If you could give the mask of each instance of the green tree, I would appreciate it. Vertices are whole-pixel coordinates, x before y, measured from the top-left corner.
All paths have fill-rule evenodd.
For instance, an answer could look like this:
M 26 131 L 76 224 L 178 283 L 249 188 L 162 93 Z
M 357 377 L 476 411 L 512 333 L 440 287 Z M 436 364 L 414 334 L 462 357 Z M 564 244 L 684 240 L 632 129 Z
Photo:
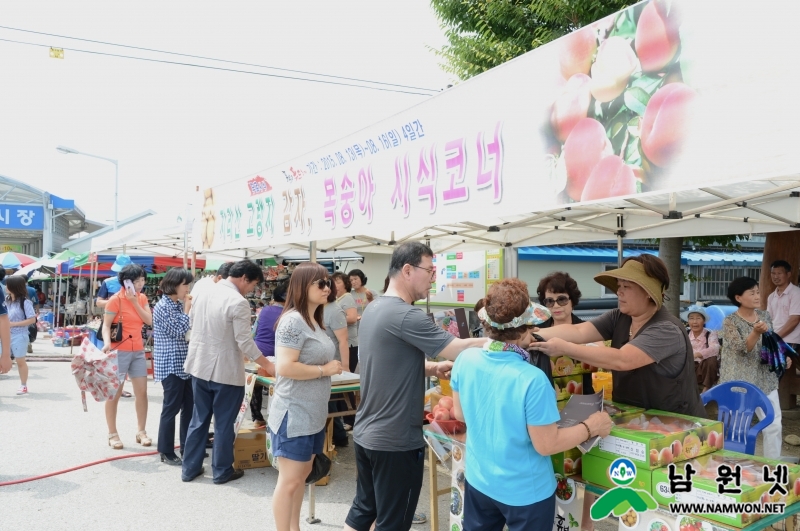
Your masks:
M 470 78 L 586 25 L 625 8 L 636 2 L 623 0 L 432 0 L 432 5 L 444 29 L 448 44 L 435 52 L 444 61 L 441 68 L 463 80 Z

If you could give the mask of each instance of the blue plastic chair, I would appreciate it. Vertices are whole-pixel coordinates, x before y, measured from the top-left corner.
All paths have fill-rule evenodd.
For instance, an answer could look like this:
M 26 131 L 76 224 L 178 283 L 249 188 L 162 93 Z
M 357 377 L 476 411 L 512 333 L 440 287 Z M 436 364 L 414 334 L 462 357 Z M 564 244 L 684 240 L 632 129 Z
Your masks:
M 713 401 L 718 403 L 718 420 L 723 423 L 724 435 L 724 449 L 754 455 L 757 435 L 774 421 L 774 411 L 771 403 L 763 392 L 752 384 L 742 381 L 730 381 L 718 385 L 701 394 L 704 406 Z M 765 413 L 766 417 L 751 428 L 751 424 L 757 407 L 761 408 Z

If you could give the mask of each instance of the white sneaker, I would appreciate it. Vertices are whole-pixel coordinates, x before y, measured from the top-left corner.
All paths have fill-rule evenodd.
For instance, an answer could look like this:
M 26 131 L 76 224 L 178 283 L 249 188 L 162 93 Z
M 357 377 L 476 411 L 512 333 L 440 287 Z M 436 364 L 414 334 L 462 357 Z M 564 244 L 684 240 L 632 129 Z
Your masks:
M 18 389 L 16 393 L 18 395 L 23 395 L 28 394 L 28 390 L 27 385 L 21 385 Z

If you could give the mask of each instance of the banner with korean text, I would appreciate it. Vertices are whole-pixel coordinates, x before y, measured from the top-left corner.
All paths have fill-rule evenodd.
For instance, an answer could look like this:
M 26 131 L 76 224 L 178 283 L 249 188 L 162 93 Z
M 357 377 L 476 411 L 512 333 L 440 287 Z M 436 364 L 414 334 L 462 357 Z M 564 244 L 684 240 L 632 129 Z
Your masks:
M 195 223 L 195 248 L 213 251 L 345 238 L 362 235 L 389 240 L 394 230 L 399 238 L 426 227 L 507 217 L 582 204 L 770 178 L 800 175 L 800 150 L 796 149 L 796 125 L 800 120 L 800 107 L 796 103 L 794 68 L 781 62 L 781 51 L 800 49 L 800 36 L 791 17 L 775 16 L 794 6 L 786 0 L 766 0 L 751 10 L 719 9 L 715 3 L 680 0 L 650 0 L 610 16 L 459 85 L 408 110 L 283 165 L 243 179 L 204 189 L 199 223 Z

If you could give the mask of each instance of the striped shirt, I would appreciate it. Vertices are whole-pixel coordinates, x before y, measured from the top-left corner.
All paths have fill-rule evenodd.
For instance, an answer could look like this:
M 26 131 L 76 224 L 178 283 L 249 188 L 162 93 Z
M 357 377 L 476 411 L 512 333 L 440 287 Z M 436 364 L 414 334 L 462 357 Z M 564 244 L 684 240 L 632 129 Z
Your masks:
M 188 343 L 185 338 L 186 333 L 189 329 L 189 316 L 183 313 L 183 304 L 172 300 L 167 296 L 163 296 L 153 309 L 153 326 L 154 348 L 153 352 L 154 370 L 154 381 L 160 381 L 173 374 L 185 380 L 190 377 L 184 370 L 184 365 L 188 352 Z

